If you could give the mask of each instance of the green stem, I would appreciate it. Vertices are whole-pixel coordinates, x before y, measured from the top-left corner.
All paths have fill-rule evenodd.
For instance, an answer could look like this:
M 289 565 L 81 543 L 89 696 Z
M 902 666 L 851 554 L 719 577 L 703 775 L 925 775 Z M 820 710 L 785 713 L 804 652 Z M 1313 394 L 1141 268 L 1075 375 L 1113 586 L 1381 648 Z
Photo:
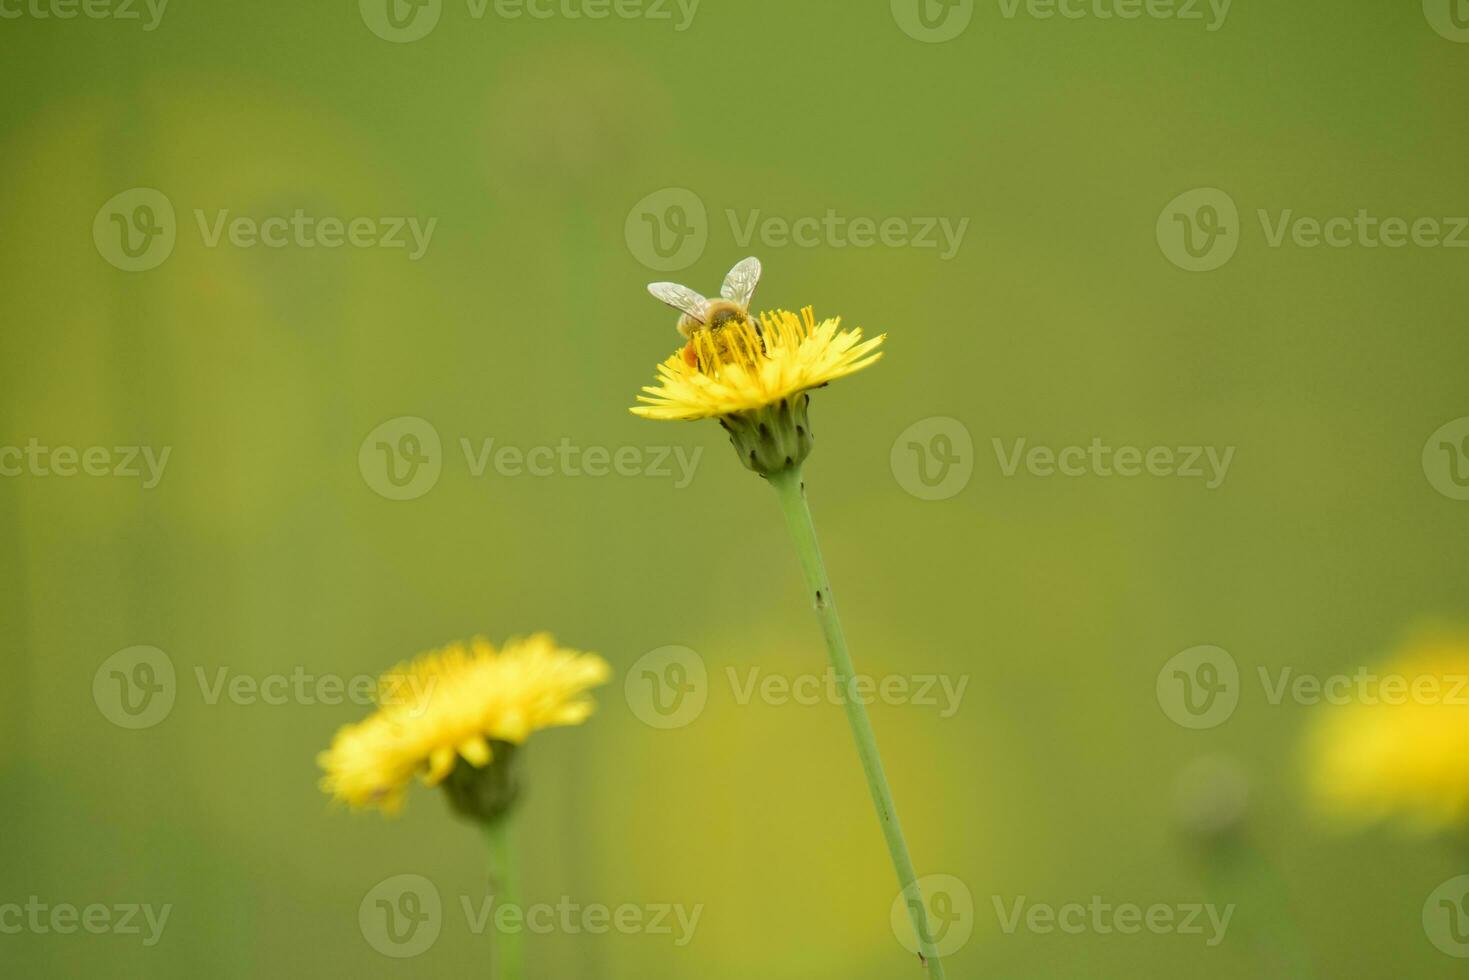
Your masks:
M 485 824 L 485 833 L 491 856 L 490 876 L 495 907 L 518 904 L 516 867 L 511 820 L 508 815 Z M 520 932 L 496 931 L 495 936 L 496 969 L 491 974 L 497 980 L 522 980 L 524 975 Z
M 1204 881 L 1211 899 L 1239 911 L 1230 933 L 1232 944 L 1237 933 L 1258 961 L 1256 976 L 1287 976 L 1301 980 L 1313 980 L 1315 969 L 1289 901 L 1288 891 L 1278 872 L 1256 846 L 1242 835 L 1239 839 L 1221 841 L 1205 852 Z
M 926 908 L 900 824 L 866 709 L 859 698 L 852 696 L 854 669 L 839 618 L 806 497 L 800 464 L 768 476 L 777 494 L 823 629 L 832 669 L 844 695 L 845 709 L 886 842 L 921 949 L 929 978 L 941 980 L 945 974 L 931 938 Z

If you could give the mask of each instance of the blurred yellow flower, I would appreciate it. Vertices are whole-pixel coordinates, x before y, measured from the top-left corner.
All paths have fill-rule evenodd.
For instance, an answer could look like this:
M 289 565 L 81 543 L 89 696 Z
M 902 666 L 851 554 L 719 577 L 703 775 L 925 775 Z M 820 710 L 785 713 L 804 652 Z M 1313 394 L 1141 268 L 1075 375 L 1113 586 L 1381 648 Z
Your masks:
M 610 669 L 600 656 L 557 647 L 550 634 L 540 633 L 525 639 L 512 639 L 498 652 L 483 638 L 429 652 L 384 674 L 379 682 L 376 712 L 362 722 L 342 727 L 317 761 L 326 773 L 321 782 L 322 790 L 355 807 L 376 807 L 395 814 L 414 774 L 427 785 L 437 785 L 453 772 L 461 759 L 480 771 L 494 759 L 493 742 L 518 745 L 539 728 L 579 724 L 591 714 L 595 704 L 585 691 L 608 680 Z
M 693 330 L 688 347 L 658 365 L 658 385 L 645 387 L 637 399 L 644 404 L 630 408 L 633 413 L 649 419 L 686 420 L 727 416 L 761 409 L 863 369 L 882 357 L 875 349 L 885 340 L 883 335 L 863 341 L 861 329 L 842 330 L 839 317 L 816 323 L 812 307 L 805 307 L 799 316 L 786 310 L 762 314 L 758 328 L 748 320 L 732 320 L 715 329 Z
M 1469 637 L 1436 635 L 1415 639 L 1392 661 L 1373 672 L 1369 683 L 1359 685 L 1350 703 L 1329 706 L 1321 712 L 1307 742 L 1310 790 L 1316 804 L 1327 814 L 1356 824 L 1394 819 L 1416 830 L 1431 832 L 1469 823 Z

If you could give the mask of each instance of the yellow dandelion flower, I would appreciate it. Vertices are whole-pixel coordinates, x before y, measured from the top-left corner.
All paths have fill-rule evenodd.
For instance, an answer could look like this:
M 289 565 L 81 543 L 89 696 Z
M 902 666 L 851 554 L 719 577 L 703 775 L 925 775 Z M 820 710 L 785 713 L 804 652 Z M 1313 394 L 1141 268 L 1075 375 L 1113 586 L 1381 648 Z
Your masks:
M 763 314 L 757 323 L 751 318 L 733 317 L 715 328 L 691 330 L 688 345 L 658 366 L 658 385 L 645 387 L 631 411 L 644 418 L 674 420 L 718 418 L 746 467 L 766 476 L 798 466 L 809 454 L 813 441 L 808 417 L 809 391 L 866 368 L 882 356 L 876 349 L 885 339 L 884 334 L 863 341 L 861 329 L 843 330 L 839 317 L 816 322 L 812 308 L 806 306 L 799 316 L 784 310 Z
M 863 341 L 861 328 L 842 330 L 840 317 L 816 322 L 813 307 L 805 307 L 799 316 L 784 309 L 761 315 L 758 326 L 750 320 L 733 320 L 714 330 L 696 330 L 690 338 L 691 356 L 678 351 L 658 366 L 658 385 L 645 387 L 638 400 L 646 404 L 631 407 L 632 413 L 650 419 L 685 420 L 719 417 L 764 408 L 867 367 L 882 356 L 874 350 L 886 339 L 882 335 Z
M 1440 635 L 1420 637 L 1383 668 L 1357 674 L 1350 703 L 1331 705 L 1321 713 L 1307 743 L 1311 794 L 1326 814 L 1357 824 L 1393 819 L 1424 833 L 1469 824 L 1469 637 Z
M 379 683 L 376 712 L 361 722 L 342 727 L 317 761 L 325 772 L 321 789 L 354 807 L 377 807 L 391 814 L 400 809 L 406 788 L 416 774 L 429 786 L 445 783 L 457 810 L 491 820 L 512 803 L 516 787 L 508 767 L 512 749 L 538 729 L 582 723 L 595 708 L 587 690 L 608 680 L 610 668 L 599 656 L 558 647 L 550 635 L 543 633 L 511 641 L 498 651 L 483 638 L 429 652 L 384 674 Z

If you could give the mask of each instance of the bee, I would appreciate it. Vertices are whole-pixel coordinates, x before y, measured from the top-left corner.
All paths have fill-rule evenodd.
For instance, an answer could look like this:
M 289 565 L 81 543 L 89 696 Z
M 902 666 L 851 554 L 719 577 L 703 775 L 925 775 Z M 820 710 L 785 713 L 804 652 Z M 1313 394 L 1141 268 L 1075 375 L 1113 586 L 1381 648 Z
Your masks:
M 684 286 L 669 282 L 649 283 L 648 290 L 653 296 L 681 313 L 677 325 L 678 331 L 689 340 L 682 350 L 683 360 L 691 367 L 697 367 L 698 360 L 694 340 L 695 333 L 702 330 L 714 332 L 731 323 L 748 323 L 758 331 L 758 323 L 749 313 L 749 306 L 762 272 L 761 262 L 754 256 L 739 261 L 726 275 L 720 291 L 720 298 L 711 300 Z

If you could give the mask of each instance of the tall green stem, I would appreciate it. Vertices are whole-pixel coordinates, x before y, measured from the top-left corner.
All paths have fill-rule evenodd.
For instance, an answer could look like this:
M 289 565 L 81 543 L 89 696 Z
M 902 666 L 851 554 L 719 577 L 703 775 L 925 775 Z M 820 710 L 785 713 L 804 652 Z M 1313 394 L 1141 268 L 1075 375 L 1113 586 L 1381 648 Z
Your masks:
M 921 893 L 865 707 L 853 692 L 854 669 L 839 618 L 806 497 L 800 464 L 767 476 L 777 494 L 823 629 L 832 668 L 844 698 L 845 709 L 888 848 L 930 979 L 942 980 L 944 972 L 929 932 L 926 904 Z
M 494 907 L 515 905 L 519 902 L 511 818 L 507 815 L 485 824 L 485 833 L 491 856 L 490 878 L 493 888 Z M 498 980 L 522 980 L 524 975 L 520 932 L 497 931 L 495 935 L 495 952 L 496 968 L 491 975 Z

